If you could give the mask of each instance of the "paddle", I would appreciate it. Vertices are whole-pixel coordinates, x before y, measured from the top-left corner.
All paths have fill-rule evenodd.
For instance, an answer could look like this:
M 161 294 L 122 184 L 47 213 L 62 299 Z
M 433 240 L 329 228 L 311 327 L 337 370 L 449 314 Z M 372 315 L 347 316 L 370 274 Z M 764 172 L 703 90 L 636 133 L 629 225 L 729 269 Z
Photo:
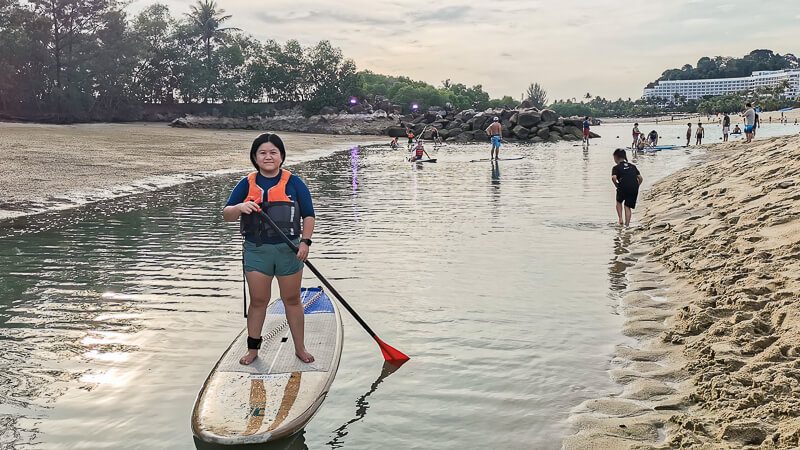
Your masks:
M 370 335 L 378 344 L 386 361 L 396 364 L 401 364 L 410 359 L 408 356 L 392 347 L 381 340 L 376 334 L 357 313 L 343 298 L 338 292 L 316 268 L 310 261 L 306 260 L 305 264 L 351 314 L 356 320 Z M 280 237 L 289 247 L 293 252 L 297 253 L 299 249 L 280 229 L 270 217 L 262 210 L 257 210 L 260 216 Z

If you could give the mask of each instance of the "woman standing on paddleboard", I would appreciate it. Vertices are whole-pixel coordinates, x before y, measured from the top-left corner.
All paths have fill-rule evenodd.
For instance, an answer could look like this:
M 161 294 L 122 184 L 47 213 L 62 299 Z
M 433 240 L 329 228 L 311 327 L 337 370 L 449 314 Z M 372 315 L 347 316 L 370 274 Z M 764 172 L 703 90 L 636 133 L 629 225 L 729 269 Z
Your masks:
M 284 144 L 276 134 L 266 133 L 256 138 L 251 146 L 250 159 L 256 170 L 240 181 L 233 190 L 223 211 L 223 220 L 230 222 L 240 220 L 241 233 L 246 237 L 243 246 L 243 263 L 251 300 L 247 315 L 248 351 L 240 360 L 241 365 L 249 365 L 256 358 L 262 341 L 261 333 L 271 292 L 272 278 L 277 278 L 297 357 L 307 363 L 314 362 L 313 356 L 306 351 L 304 344 L 304 310 L 300 299 L 303 263 L 307 258 L 315 222 L 315 216 L 311 196 L 307 186 L 300 178 L 281 168 L 286 156 Z M 259 210 L 264 211 L 299 248 L 296 255 L 273 229 L 259 217 Z

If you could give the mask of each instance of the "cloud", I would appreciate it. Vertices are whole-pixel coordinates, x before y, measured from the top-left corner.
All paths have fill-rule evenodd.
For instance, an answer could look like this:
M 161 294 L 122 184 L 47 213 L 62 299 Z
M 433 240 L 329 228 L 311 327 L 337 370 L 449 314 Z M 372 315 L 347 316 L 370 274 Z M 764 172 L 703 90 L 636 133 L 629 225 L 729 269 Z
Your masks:
M 261 40 L 272 39 L 281 42 L 295 38 L 307 46 L 324 39 L 341 48 L 346 56 L 355 60 L 359 68 L 423 80 L 435 85 L 447 78 L 470 85 L 481 84 L 493 97 L 518 96 L 530 82 L 540 82 L 554 99 L 579 96 L 587 92 L 609 98 L 641 96 L 643 86 L 655 79 L 666 69 L 694 63 L 701 57 L 718 55 L 741 56 L 756 48 L 770 48 L 779 53 L 800 52 L 791 45 L 800 40 L 800 0 L 778 0 L 751 5 L 747 0 L 677 0 L 641 3 L 619 0 L 588 2 L 584 0 L 562 0 L 555 6 L 542 0 L 494 0 L 490 3 L 416 0 L 339 0 L 335 2 L 316 0 L 272 0 L 267 4 L 254 0 L 218 3 L 233 16 L 228 24 L 239 28 Z M 132 13 L 158 1 L 167 4 L 176 18 L 181 17 L 196 0 L 138 0 L 128 8 Z

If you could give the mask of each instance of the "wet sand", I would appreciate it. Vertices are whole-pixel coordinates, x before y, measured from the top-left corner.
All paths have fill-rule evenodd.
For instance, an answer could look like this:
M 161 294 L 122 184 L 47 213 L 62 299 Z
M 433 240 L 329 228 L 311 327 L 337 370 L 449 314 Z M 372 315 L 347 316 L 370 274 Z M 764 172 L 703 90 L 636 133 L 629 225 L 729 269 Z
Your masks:
M 171 128 L 164 124 L 149 123 L 57 125 L 0 122 L 0 177 L 2 184 L 0 195 L 0 220 L 61 207 L 67 207 L 143 190 L 150 190 L 172 184 L 173 178 L 185 181 L 215 171 L 250 169 L 249 150 L 252 140 L 261 132 L 245 130 L 191 130 Z M 360 143 L 376 139 L 362 136 L 339 136 L 280 132 L 287 148 L 287 165 L 317 150 Z
M 758 140 L 749 145 L 734 143 L 709 146 L 704 162 L 665 178 L 646 194 L 640 228 L 624 232 L 631 243 L 616 261 L 626 267 L 628 285 L 619 308 L 626 320 L 624 334 L 633 338 L 632 346 L 619 346 L 610 375 L 623 387 L 620 394 L 584 402 L 571 418 L 580 431 L 565 441 L 564 448 L 776 448 L 797 448 L 800 444 L 800 248 L 800 136 Z

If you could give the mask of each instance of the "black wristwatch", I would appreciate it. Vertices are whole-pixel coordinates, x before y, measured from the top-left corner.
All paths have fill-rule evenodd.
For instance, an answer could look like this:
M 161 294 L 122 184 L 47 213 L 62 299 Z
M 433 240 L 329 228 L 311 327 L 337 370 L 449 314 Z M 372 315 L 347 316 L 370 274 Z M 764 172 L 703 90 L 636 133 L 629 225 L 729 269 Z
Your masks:
M 310 247 L 312 244 L 312 240 L 310 239 L 304 239 L 306 238 L 302 239 L 299 241 L 306 244 Z

